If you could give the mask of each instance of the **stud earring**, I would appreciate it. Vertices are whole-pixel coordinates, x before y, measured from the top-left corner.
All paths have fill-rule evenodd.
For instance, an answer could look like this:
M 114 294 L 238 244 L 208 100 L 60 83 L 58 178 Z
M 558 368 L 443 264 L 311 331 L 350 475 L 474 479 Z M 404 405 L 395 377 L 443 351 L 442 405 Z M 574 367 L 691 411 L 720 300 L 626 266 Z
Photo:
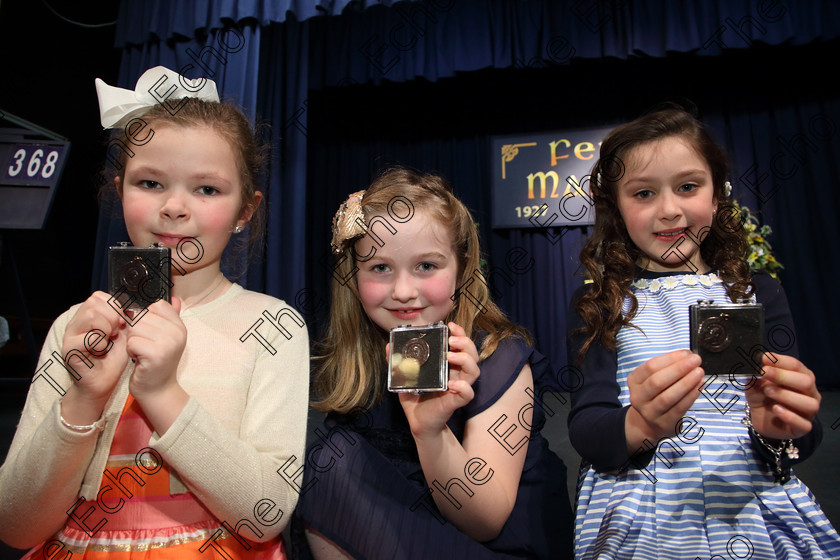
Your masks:
M 236 225 L 234 228 L 233 232 L 237 234 L 242 232 L 243 230 L 243 226 L 239 225 Z

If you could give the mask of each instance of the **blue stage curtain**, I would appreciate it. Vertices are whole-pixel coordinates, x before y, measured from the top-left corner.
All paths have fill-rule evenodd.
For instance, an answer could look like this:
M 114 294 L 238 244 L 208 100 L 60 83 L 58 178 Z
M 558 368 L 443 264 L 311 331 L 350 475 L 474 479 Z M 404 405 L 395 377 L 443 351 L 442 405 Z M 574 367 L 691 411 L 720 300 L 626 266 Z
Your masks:
M 328 57 L 312 57 L 313 67 L 310 84 L 312 89 L 353 80 L 358 83 L 407 80 L 422 78 L 433 81 L 463 72 L 487 68 L 505 68 L 531 64 L 550 65 L 580 59 L 627 58 L 637 56 L 665 57 L 670 53 L 690 53 L 703 56 L 718 56 L 722 51 L 754 48 L 759 45 L 801 44 L 837 37 L 840 32 L 840 13 L 828 0 L 797 3 L 795 9 L 783 2 L 750 0 L 669 2 L 660 0 L 612 1 L 582 0 L 555 1 L 469 0 L 427 0 L 413 4 L 396 4 L 390 9 L 374 8 L 340 18 L 313 21 L 313 45 L 329 44 Z
M 167 40 L 175 38 L 190 39 L 196 36 L 196 32 L 204 32 L 252 18 L 260 27 L 275 22 L 284 22 L 290 13 L 296 20 L 301 21 L 317 16 L 338 15 L 348 9 L 364 9 L 371 6 L 390 5 L 396 0 L 159 0 L 121 0 L 114 43 L 120 48 L 128 44 L 138 45 L 159 40 Z
M 309 25 L 290 17 L 263 47 L 261 60 L 271 60 L 272 64 L 282 68 L 282 72 L 262 74 L 259 95 L 259 107 L 265 121 L 270 125 L 272 149 L 271 167 L 266 190 L 268 217 L 264 261 L 257 264 L 265 283 L 260 287 L 265 292 L 288 301 L 291 305 L 295 305 L 297 295 L 303 293 L 307 284 L 304 266 L 309 232 L 306 219 L 306 100 L 309 66 Z
M 264 260 L 251 264 L 245 285 L 287 299 L 317 323 L 326 308 L 330 217 L 347 193 L 365 186 L 379 169 L 392 162 L 444 173 L 477 216 L 490 263 L 513 280 L 513 286 L 499 273 L 495 282 L 502 308 L 536 334 L 541 349 L 559 367 L 565 363 L 565 307 L 573 289 L 583 281 L 574 275 L 584 231 L 575 228 L 553 242 L 557 231 L 490 230 L 489 137 L 493 134 L 607 125 L 634 118 L 646 107 L 682 89 L 670 80 L 688 61 L 704 69 L 700 75 L 682 76 L 706 119 L 733 155 L 735 193 L 776 230 L 770 240 L 786 269 L 783 278 L 797 322 L 803 356 L 823 385 L 840 385 L 840 376 L 825 350 L 831 346 L 829 317 L 837 317 L 840 306 L 830 295 L 827 280 L 840 272 L 831 245 L 838 231 L 833 219 L 838 200 L 833 188 L 840 175 L 836 160 L 838 137 L 830 128 L 840 122 L 837 94 L 824 77 L 831 69 L 792 81 L 774 68 L 772 56 L 805 56 L 827 44 L 837 52 L 840 12 L 827 0 L 791 3 L 771 0 L 660 1 L 438 0 L 376 4 L 371 2 L 122 1 L 116 44 L 125 50 L 120 85 L 130 88 L 143 69 L 166 62 L 178 68 L 187 44 L 195 49 L 213 42 L 218 31 L 234 24 L 250 29 L 247 64 L 241 66 L 224 91 L 270 123 L 275 152 L 267 185 L 268 227 Z M 351 108 L 346 122 L 364 129 L 364 110 L 380 119 L 387 110 L 397 134 L 365 139 L 341 131 L 342 119 L 333 121 L 336 134 L 310 129 L 323 109 L 315 101 L 322 91 L 355 91 L 368 85 L 456 83 L 468 76 L 512 69 L 544 75 L 537 83 L 557 91 L 545 109 L 565 117 L 559 124 L 522 109 L 532 92 L 489 85 L 475 101 L 506 91 L 495 103 L 508 110 L 492 112 L 498 126 L 476 117 L 470 100 L 461 100 L 472 120 L 459 131 L 436 134 L 421 123 L 434 119 L 434 107 L 418 103 Z M 518 250 L 534 261 L 530 271 L 511 276 L 505 258 Z M 731 66 L 734 59 L 752 69 L 749 85 L 730 72 L 722 81 L 716 66 Z M 763 74 L 750 67 L 753 54 L 767 65 Z M 749 169 L 766 178 L 756 189 Z M 655 68 L 637 80 L 632 69 Z M 521 75 L 506 73 L 497 79 L 517 80 Z M 412 122 L 420 133 L 411 135 Z

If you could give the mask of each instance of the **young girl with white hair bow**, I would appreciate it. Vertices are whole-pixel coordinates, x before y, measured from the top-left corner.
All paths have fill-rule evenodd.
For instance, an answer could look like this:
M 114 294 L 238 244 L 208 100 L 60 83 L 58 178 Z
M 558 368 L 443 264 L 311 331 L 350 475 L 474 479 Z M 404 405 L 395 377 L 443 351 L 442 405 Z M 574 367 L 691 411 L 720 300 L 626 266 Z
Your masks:
M 245 290 L 224 277 L 220 268 L 222 254 L 231 237 L 250 223 L 253 235 L 261 197 L 256 184 L 262 157 L 248 121 L 240 111 L 219 101 L 212 80 L 188 80 L 160 66 L 143 74 L 135 92 L 112 88 L 97 80 L 103 126 L 119 128 L 115 184 L 128 232 L 135 247 L 162 244 L 172 249 L 172 299 L 156 301 L 135 315 L 113 297 L 98 291 L 60 316 L 49 332 L 15 437 L 0 473 L 0 538 L 12 546 L 31 549 L 25 558 L 285 558 L 281 533 L 297 501 L 297 491 L 278 472 L 303 453 L 308 390 L 308 337 L 304 321 L 281 300 Z

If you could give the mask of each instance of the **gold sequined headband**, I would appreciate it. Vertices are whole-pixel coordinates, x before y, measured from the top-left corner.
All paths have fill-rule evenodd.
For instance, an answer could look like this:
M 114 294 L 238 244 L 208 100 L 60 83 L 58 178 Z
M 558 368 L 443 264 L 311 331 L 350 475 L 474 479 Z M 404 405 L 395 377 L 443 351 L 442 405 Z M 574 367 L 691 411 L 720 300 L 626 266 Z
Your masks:
M 367 227 L 362 210 L 361 202 L 366 190 L 362 190 L 351 194 L 345 202 L 340 206 L 333 219 L 332 232 L 333 234 L 331 244 L 332 249 L 335 254 L 341 254 L 345 248 L 345 242 L 349 240 L 363 235 L 367 233 Z

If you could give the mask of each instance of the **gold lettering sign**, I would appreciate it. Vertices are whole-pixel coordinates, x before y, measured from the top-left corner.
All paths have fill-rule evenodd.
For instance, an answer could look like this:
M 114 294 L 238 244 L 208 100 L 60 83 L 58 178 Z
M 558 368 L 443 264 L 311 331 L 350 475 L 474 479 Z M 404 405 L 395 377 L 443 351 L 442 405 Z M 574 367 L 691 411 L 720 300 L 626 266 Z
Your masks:
M 507 136 L 493 138 L 493 146 L 495 163 L 493 173 L 493 227 L 554 227 L 560 225 L 582 225 L 594 222 L 594 212 L 581 206 L 591 201 L 588 191 L 590 171 L 597 160 L 601 143 L 609 128 L 567 131 L 563 133 L 543 133 L 524 136 Z M 579 207 L 571 211 L 570 197 L 580 197 L 574 201 Z M 535 221 L 538 216 L 555 217 L 555 219 Z

